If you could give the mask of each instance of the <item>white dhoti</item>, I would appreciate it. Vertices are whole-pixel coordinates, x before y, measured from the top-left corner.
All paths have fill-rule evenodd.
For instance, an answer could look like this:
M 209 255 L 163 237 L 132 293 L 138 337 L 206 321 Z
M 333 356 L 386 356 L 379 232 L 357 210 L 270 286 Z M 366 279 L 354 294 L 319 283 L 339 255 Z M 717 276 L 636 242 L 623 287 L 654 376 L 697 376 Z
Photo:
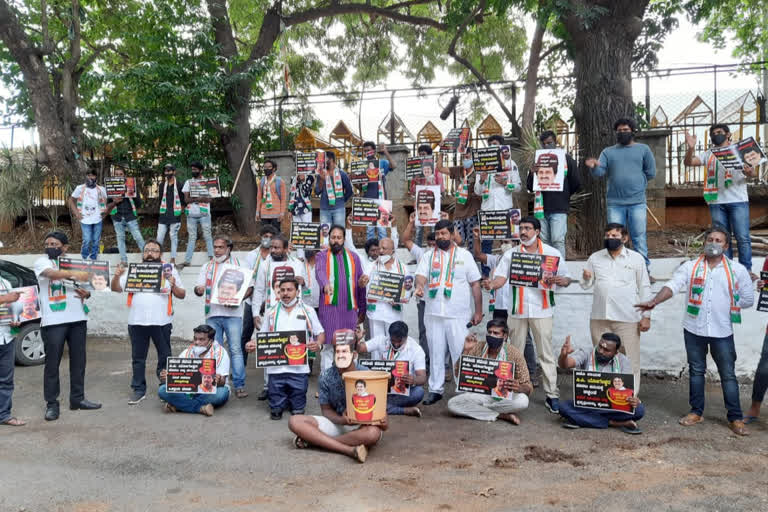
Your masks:
M 426 314 L 424 318 L 430 355 L 430 373 L 428 382 L 429 392 L 443 394 L 445 379 L 445 366 L 446 354 L 450 354 L 453 368 L 460 357 L 464 346 L 464 340 L 468 332 L 466 319 L 448 318 Z
M 499 414 L 515 413 L 527 409 L 529 402 L 528 396 L 523 393 L 511 393 L 509 398 L 500 399 L 491 397 L 492 396 L 477 393 L 465 392 L 452 397 L 447 404 L 448 409 L 455 415 L 467 417 L 483 421 L 495 421 Z

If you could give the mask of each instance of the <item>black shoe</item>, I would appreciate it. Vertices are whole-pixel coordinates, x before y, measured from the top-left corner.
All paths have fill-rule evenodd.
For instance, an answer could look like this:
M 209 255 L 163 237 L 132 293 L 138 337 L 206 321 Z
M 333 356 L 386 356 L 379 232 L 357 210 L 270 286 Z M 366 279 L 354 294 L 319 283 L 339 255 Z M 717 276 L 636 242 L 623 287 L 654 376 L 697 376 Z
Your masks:
M 443 398 L 442 394 L 430 392 L 427 397 L 422 403 L 423 405 L 428 406 L 433 404 L 439 401 Z
M 268 391 L 266 388 L 262 390 L 262 391 L 257 397 L 259 401 L 264 401 L 268 399 Z
M 272 411 L 270 413 L 270 419 L 273 420 L 281 420 L 282 418 L 282 412 L 278 412 Z
M 136 405 L 146 398 L 146 394 L 143 392 L 138 391 L 134 391 L 131 398 L 128 402 L 129 405 Z
M 45 416 L 44 415 L 46 421 L 54 421 L 58 419 L 60 414 L 60 409 L 58 403 L 54 404 L 48 404 L 46 409 Z
M 89 401 L 84 399 L 79 403 L 70 403 L 70 410 L 76 410 L 80 409 L 83 410 L 92 410 L 99 409 L 103 406 L 101 404 Z

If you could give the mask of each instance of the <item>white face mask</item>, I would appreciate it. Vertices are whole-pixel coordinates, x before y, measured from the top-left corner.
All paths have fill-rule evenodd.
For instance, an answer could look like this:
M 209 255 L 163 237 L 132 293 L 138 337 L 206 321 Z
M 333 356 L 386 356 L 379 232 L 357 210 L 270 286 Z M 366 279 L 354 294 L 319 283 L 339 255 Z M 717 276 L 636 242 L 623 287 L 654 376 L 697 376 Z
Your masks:
M 537 237 L 535 236 L 527 240 L 522 240 L 521 238 L 521 243 L 527 247 L 529 247 L 535 244 L 537 240 Z
M 298 297 L 294 297 L 292 300 L 287 302 L 284 300 L 281 301 L 283 306 L 286 307 L 293 307 L 298 301 Z
M 229 255 L 222 255 L 224 256 L 216 257 L 213 259 L 218 263 L 223 263 L 227 260 L 228 256 Z
M 512 249 L 513 248 L 513 244 L 509 243 L 506 243 L 501 245 L 501 249 L 502 253 L 506 252 Z
M 389 254 L 385 255 L 383 254 L 379 256 L 379 260 L 382 264 L 386 264 L 390 262 L 392 260 L 393 256 L 394 255 Z
M 208 347 L 200 346 L 195 346 L 193 347 L 192 348 L 192 353 L 195 357 L 199 357 L 200 356 L 208 350 Z

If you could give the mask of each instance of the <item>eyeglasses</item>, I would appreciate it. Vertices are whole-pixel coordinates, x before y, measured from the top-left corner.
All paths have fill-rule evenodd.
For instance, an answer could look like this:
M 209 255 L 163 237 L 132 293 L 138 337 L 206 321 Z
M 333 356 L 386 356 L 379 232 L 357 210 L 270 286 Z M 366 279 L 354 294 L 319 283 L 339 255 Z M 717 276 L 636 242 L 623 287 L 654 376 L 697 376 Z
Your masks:
M 161 251 L 162 250 L 158 249 L 147 248 L 142 251 L 145 253 L 161 253 Z

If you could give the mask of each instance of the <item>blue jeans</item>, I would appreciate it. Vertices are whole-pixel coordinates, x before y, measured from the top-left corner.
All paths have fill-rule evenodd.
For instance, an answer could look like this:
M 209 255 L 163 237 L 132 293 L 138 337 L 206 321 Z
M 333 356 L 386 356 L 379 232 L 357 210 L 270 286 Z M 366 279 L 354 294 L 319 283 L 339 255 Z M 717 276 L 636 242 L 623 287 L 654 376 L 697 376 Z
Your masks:
M 328 224 L 330 227 L 334 225 L 338 225 L 344 227 L 346 226 L 346 212 L 345 208 L 339 208 L 331 210 L 320 210 L 320 224 Z
M 213 242 L 211 230 L 211 215 L 204 215 L 206 216 L 197 217 L 187 216 L 187 222 L 188 242 L 185 257 L 185 263 L 187 264 L 191 263 L 192 257 L 195 249 L 197 238 L 197 226 L 200 225 L 206 245 L 207 254 L 209 259 L 213 257 Z
M 544 218 L 540 219 L 541 227 L 541 231 L 540 236 L 543 242 L 557 249 L 563 258 L 566 258 L 567 214 L 563 213 L 548 213 L 544 212 Z
M 736 354 L 733 335 L 721 338 L 698 336 L 684 329 L 684 337 L 689 369 L 689 402 L 691 406 L 690 412 L 702 416 L 705 404 L 705 387 L 706 357 L 709 349 L 718 369 L 727 415 L 728 421 L 742 420 L 742 412 L 739 399 L 739 387 L 735 372 Z
M 634 414 L 630 414 L 613 411 L 604 411 L 575 407 L 573 401 L 570 400 L 566 401 L 561 401 L 559 405 L 559 414 L 570 422 L 581 427 L 603 429 L 608 428 L 610 420 L 617 421 L 626 421 L 628 420 L 637 421 L 643 418 L 645 411 L 643 404 L 639 404 L 635 409 Z
M 172 224 L 158 224 L 157 233 L 157 238 L 162 250 L 166 234 L 169 233 L 170 239 L 170 249 L 171 259 L 175 261 L 178 245 L 178 235 L 181 225 L 180 221 Z
M 761 356 L 756 369 L 753 386 L 752 400 L 756 402 L 762 402 L 764 398 L 765 394 L 768 389 L 768 334 L 764 338 L 762 349 Z
M 118 221 L 113 218 L 112 220 L 117 240 L 118 248 L 122 262 L 127 264 L 126 233 L 126 227 L 127 227 L 138 246 L 139 251 L 143 251 L 144 244 L 144 240 L 139 227 L 137 219 L 128 221 L 124 219 Z
M 738 258 L 740 263 L 750 271 L 752 267 L 752 251 L 749 231 L 750 225 L 749 202 L 739 202 L 737 203 L 713 204 L 709 206 L 712 222 L 714 224 L 720 224 L 734 234 L 738 248 Z M 733 253 L 733 244 L 731 244 L 727 251 L 727 257 L 732 259 Z
M 81 255 L 83 260 L 88 259 L 96 260 L 99 252 L 99 246 L 102 228 L 102 221 L 94 224 L 85 224 L 81 223 L 82 237 L 82 242 Z
M 607 205 L 607 223 L 620 223 L 627 228 L 630 234 L 634 250 L 642 255 L 646 262 L 646 266 L 650 267 L 650 262 L 648 255 L 646 232 L 647 216 L 646 203 L 642 203 L 631 205 Z
M 404 415 L 404 408 L 415 406 L 423 400 L 424 396 L 424 390 L 422 386 L 413 385 L 410 388 L 409 396 L 390 394 L 387 395 L 387 415 Z
M 273 374 L 269 374 L 268 387 L 268 393 L 270 410 L 275 413 L 281 413 L 285 410 L 289 410 L 295 414 L 303 414 L 306 407 L 306 395 L 308 387 L 309 374 L 281 373 Z
M 387 234 L 386 232 L 386 228 L 382 227 L 374 226 L 367 226 L 366 231 L 366 240 L 374 239 L 375 238 L 379 240 L 386 238 Z
M 17 341 L 15 340 L 4 345 L 0 345 L 0 423 L 6 421 L 11 418 L 12 398 L 14 387 L 15 353 L 15 345 Z
M 166 385 L 162 384 L 158 390 L 158 397 L 161 399 L 174 406 L 177 410 L 188 413 L 199 413 L 201 407 L 211 403 L 215 408 L 224 405 L 227 401 L 229 397 L 229 388 L 226 386 L 218 386 L 215 394 L 199 394 L 177 393 L 170 393 L 166 391 Z
M 240 317 L 213 316 L 207 318 L 206 324 L 212 327 L 216 330 L 215 340 L 223 346 L 225 334 L 231 362 L 233 383 L 236 389 L 244 388 L 245 384 L 246 375 L 241 342 L 243 319 Z

